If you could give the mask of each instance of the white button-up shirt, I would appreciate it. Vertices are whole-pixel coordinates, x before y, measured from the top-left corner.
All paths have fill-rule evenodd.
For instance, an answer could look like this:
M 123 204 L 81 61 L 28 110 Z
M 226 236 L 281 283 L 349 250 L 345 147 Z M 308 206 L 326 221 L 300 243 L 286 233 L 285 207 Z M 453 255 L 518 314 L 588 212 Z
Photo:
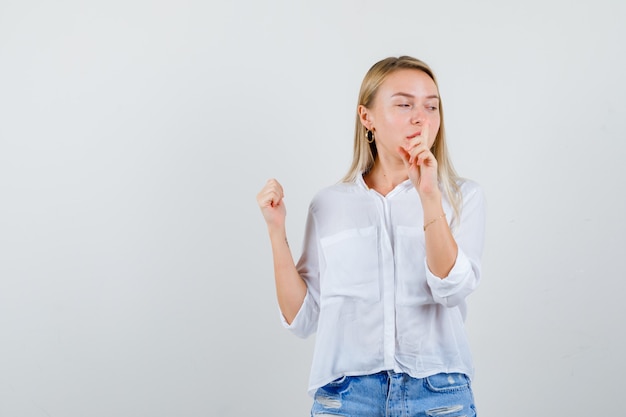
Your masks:
M 307 284 L 307 294 L 300 310 L 291 324 L 282 323 L 301 338 L 317 332 L 308 392 L 313 395 L 316 389 L 342 376 L 371 374 L 384 370 L 395 370 L 419 378 L 442 372 L 460 372 L 472 377 L 473 367 L 464 327 L 467 296 L 478 286 L 485 225 L 485 206 L 482 191 L 476 183 L 464 180 L 461 185 L 463 203 L 460 220 L 452 230 L 458 246 L 458 254 L 453 268 L 444 280 L 430 272 L 426 262 L 422 207 L 417 193 L 409 179 L 384 196 L 368 188 L 360 175 L 354 183 L 342 183 L 331 186 L 318 193 L 310 203 L 302 255 L 296 267 Z M 452 207 L 444 197 L 443 204 L 446 217 L 437 221 L 452 221 L 454 214 Z

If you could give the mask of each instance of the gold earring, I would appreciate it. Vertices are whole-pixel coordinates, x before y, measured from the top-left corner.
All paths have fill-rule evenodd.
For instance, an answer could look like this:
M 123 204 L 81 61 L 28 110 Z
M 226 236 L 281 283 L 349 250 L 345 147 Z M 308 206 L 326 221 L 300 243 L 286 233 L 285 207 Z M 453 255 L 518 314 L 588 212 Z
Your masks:
M 370 144 L 372 144 L 374 141 L 374 136 L 372 131 L 371 130 L 367 130 L 366 133 L 367 142 Z

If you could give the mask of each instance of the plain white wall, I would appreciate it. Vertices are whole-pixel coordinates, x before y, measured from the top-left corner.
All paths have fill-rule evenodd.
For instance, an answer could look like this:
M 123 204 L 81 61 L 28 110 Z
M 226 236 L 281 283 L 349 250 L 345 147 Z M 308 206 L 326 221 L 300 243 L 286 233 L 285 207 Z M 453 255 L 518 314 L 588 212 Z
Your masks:
M 616 413 L 625 366 L 623 253 L 626 248 L 624 142 L 626 131 L 625 3 L 618 0 L 501 2 L 497 1 L 173 1 L 0 1 L 0 417 L 309 415 L 310 398 L 305 394 L 313 341 L 297 339 L 280 327 L 274 293 L 269 241 L 254 197 L 267 178 L 276 176 L 286 188 L 290 242 L 298 256 L 308 202 L 316 191 L 340 179 L 350 163 L 355 104 L 361 79 L 372 63 L 389 55 L 409 54 L 428 61 L 439 77 L 452 153 L 459 173 L 483 184 L 488 200 L 488 231 L 482 287 L 471 298 L 468 328 L 477 368 L 474 390 L 482 417 L 601 415 Z

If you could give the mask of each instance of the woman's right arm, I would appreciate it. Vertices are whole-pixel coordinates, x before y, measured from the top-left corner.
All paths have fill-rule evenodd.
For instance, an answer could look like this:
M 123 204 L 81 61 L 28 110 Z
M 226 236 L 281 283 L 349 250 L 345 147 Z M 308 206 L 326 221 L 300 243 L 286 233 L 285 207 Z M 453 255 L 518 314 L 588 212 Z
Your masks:
M 267 225 L 272 249 L 276 290 L 279 307 L 287 323 L 291 323 L 299 311 L 307 293 L 306 284 L 297 270 L 288 244 L 285 225 L 286 211 L 283 199 L 284 195 L 282 187 L 275 179 L 270 179 L 257 196 L 257 201 Z

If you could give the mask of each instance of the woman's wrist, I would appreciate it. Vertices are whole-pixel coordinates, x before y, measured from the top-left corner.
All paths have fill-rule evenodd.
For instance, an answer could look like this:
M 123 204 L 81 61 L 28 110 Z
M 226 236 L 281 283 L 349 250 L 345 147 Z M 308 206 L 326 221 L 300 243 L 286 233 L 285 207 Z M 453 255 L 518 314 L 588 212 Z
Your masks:
M 429 220 L 424 222 L 423 231 L 425 232 L 428 227 L 434 223 L 446 217 L 446 213 L 445 212 L 440 215 Z
M 437 208 L 441 206 L 442 196 L 440 189 L 436 189 L 431 192 L 425 193 L 419 193 L 420 199 L 425 212 L 426 212 L 428 208 Z
M 269 236 L 271 241 L 286 241 L 286 229 L 284 225 L 268 225 L 268 230 Z

